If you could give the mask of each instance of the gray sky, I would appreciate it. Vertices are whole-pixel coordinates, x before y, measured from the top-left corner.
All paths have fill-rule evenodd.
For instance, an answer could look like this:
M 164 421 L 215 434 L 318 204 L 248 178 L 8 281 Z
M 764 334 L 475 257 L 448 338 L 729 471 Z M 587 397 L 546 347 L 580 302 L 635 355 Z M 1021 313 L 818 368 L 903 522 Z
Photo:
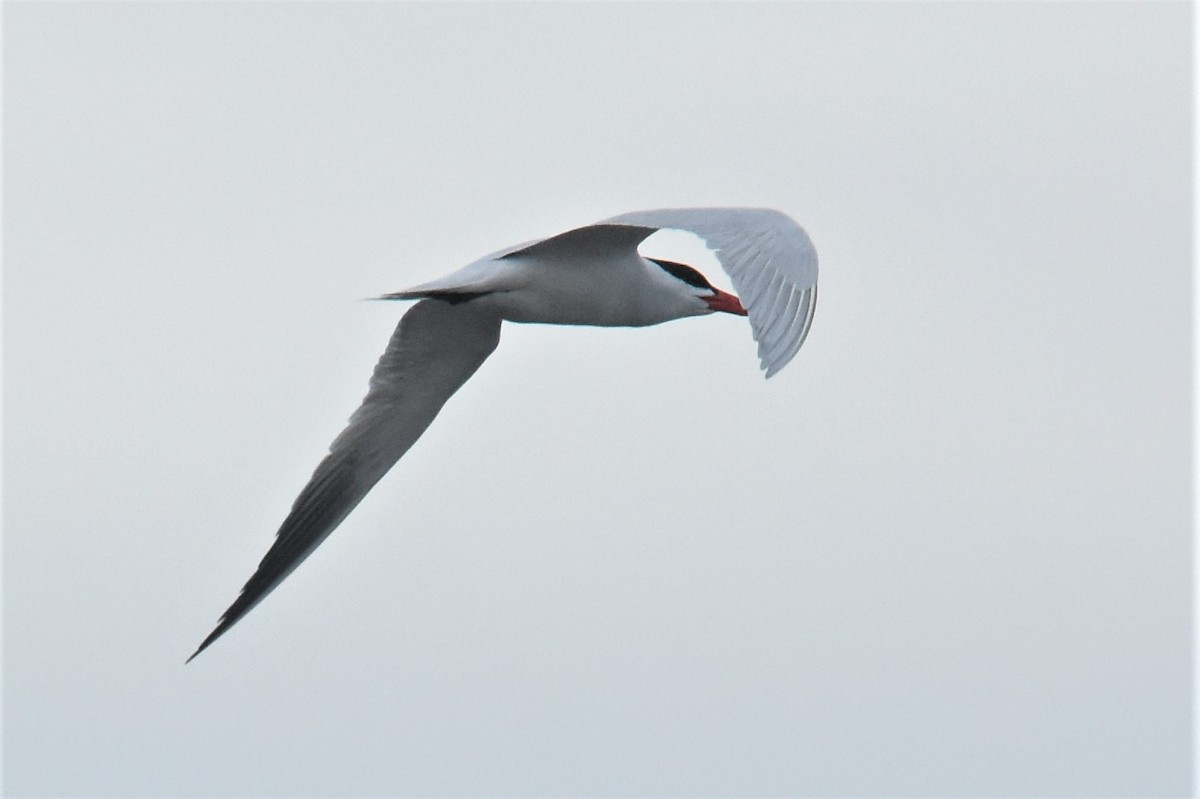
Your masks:
M 593 794 L 718 795 L 1178 795 L 1190 790 L 1190 242 L 1190 9 L 1186 4 L 217 5 L 8 4 L 4 8 L 4 790 L 11 796 Z M 294 496 L 354 407 L 403 307 L 357 300 L 440 276 L 486 252 L 628 210 L 684 205 L 769 205 L 804 224 L 821 254 L 821 298 L 812 334 L 792 366 L 764 383 L 744 319 L 691 319 L 639 331 L 507 327 L 498 352 L 336 534 L 244 622 L 187 668 L 183 664 L 262 556 Z

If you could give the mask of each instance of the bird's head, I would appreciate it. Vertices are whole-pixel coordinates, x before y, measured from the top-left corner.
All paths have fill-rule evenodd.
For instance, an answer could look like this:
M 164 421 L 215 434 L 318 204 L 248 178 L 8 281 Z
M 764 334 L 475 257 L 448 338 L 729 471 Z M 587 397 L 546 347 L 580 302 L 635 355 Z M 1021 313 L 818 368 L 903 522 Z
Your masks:
M 690 294 L 702 300 L 706 305 L 709 312 L 723 312 L 743 316 L 748 315 L 738 297 L 714 287 L 699 271 L 687 265 L 675 262 L 657 259 L 649 259 L 670 275 L 687 286 Z

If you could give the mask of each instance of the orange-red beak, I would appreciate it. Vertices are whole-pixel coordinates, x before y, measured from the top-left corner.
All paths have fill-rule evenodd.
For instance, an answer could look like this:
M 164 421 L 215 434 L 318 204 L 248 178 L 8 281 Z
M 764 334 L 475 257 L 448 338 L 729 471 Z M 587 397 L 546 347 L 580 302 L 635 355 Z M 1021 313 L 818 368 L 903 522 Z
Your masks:
M 740 302 L 739 298 L 733 295 L 722 291 L 714 288 L 715 294 L 704 299 L 712 311 L 731 313 L 735 315 L 746 316 L 747 312 Z

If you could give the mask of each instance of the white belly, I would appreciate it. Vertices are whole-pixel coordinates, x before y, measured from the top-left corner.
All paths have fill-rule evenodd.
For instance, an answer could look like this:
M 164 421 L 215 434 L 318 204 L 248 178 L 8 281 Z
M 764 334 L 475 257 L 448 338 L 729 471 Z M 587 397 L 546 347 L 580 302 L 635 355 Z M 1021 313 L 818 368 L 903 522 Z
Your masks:
M 599 326 L 647 326 L 678 318 L 707 312 L 707 306 L 698 298 L 683 294 L 669 282 L 671 277 L 647 270 L 639 257 L 635 263 L 615 264 L 610 261 L 595 263 L 546 264 L 534 262 L 522 264 L 523 284 L 508 291 L 500 291 L 480 299 L 495 307 L 504 319 L 515 322 Z

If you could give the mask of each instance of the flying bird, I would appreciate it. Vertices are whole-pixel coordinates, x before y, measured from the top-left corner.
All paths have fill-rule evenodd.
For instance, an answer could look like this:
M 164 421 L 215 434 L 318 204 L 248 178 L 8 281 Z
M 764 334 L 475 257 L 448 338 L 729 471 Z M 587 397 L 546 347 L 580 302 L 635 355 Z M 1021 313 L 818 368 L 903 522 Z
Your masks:
M 468 380 L 498 345 L 502 322 L 638 327 L 717 312 L 747 316 L 766 378 L 775 374 L 795 356 L 812 324 L 817 292 L 817 254 L 806 232 L 789 217 L 775 210 L 751 208 L 693 208 L 637 211 L 490 254 L 445 277 L 379 298 L 417 301 L 401 319 L 371 377 L 367 395 L 295 501 L 263 560 L 189 662 L 238 622 L 288 576 L 331 533 L 422 434 L 451 395 Z M 685 264 L 641 257 L 637 246 L 660 229 L 683 230 L 698 236 L 713 251 L 741 298 L 715 288 L 699 271 Z

